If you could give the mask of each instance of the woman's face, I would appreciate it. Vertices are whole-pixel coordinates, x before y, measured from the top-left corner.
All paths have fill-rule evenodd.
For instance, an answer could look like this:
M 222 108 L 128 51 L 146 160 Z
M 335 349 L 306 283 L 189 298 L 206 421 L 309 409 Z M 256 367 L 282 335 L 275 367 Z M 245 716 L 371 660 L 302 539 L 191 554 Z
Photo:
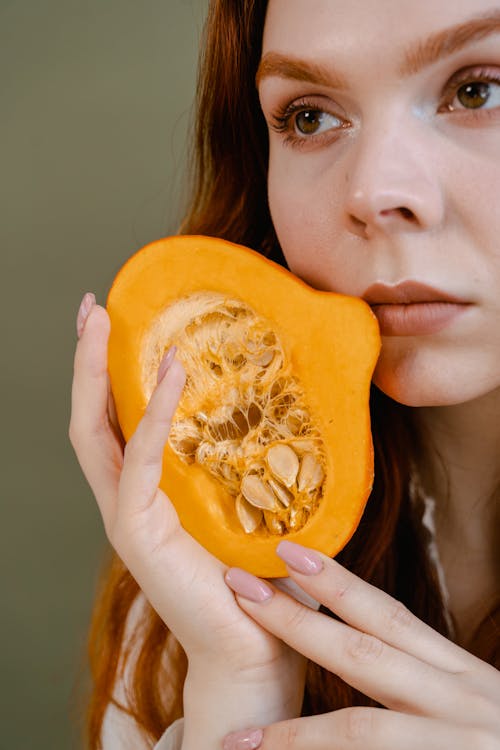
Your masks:
M 270 133 L 269 202 L 276 231 L 291 271 L 317 288 L 366 298 L 380 319 L 383 345 L 374 380 L 390 397 L 412 406 L 462 403 L 500 388 L 500 6 L 491 9 L 491 0 L 305 0 L 269 0 L 258 79 L 260 100 Z M 419 282 L 432 290 L 409 284 L 393 290 L 405 282 Z M 380 283 L 389 288 L 368 288 Z

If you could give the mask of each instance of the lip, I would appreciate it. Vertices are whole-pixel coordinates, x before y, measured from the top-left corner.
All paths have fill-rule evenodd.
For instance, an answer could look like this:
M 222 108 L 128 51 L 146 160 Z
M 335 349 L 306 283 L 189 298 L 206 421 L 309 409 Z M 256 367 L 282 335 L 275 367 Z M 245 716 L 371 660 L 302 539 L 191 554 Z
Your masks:
M 389 285 L 379 282 L 372 285 L 363 293 L 362 297 L 369 305 L 390 304 L 407 304 L 429 302 L 445 302 L 457 304 L 467 304 L 466 300 L 457 297 L 439 289 L 429 286 L 420 282 L 410 280 L 393 285 Z
M 382 336 L 404 336 L 427 335 L 438 332 L 449 325 L 469 308 L 471 303 L 456 296 L 433 287 L 414 281 L 407 281 L 392 286 L 378 282 L 369 287 L 364 293 L 362 297 L 371 307 L 378 320 Z

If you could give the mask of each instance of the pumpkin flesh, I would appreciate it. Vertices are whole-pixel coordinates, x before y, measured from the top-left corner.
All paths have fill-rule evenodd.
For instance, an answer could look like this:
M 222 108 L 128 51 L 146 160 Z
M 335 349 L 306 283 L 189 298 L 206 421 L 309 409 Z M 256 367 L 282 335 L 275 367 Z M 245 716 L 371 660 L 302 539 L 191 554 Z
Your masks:
M 248 249 L 215 238 L 180 236 L 155 241 L 135 254 L 117 274 L 106 305 L 110 314 L 109 373 L 120 426 L 127 441 L 135 429 L 155 386 L 158 367 L 165 351 L 174 344 L 188 376 L 165 450 L 161 485 L 175 506 L 184 529 L 224 563 L 243 567 L 256 575 L 271 577 L 287 575 L 285 565 L 275 554 L 276 545 L 283 537 L 334 555 L 347 543 L 359 522 L 373 482 L 373 452 L 370 428 L 369 388 L 380 346 L 377 320 L 363 300 L 312 289 L 283 268 Z

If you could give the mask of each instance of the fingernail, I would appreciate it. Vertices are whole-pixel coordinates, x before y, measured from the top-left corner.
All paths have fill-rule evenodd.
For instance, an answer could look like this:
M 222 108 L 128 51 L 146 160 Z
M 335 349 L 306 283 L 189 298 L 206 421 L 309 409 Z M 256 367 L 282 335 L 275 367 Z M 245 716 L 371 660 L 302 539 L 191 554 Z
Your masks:
M 223 745 L 223 750 L 254 750 L 260 747 L 263 737 L 263 733 L 262 729 L 255 729 L 253 730 L 245 730 L 229 734 L 224 738 Z
M 269 599 L 273 596 L 273 590 L 262 581 L 246 571 L 238 568 L 231 568 L 226 572 L 225 579 L 227 585 L 237 593 L 250 600 L 259 603 L 263 602 Z
M 78 311 L 76 325 L 78 338 L 80 338 L 83 332 L 87 318 L 92 308 L 96 303 L 96 298 L 94 294 L 88 291 L 83 297 Z
M 291 568 L 296 571 L 305 575 L 314 575 L 319 573 L 323 568 L 323 562 L 320 556 L 312 550 L 288 541 L 283 541 L 278 544 L 276 551 L 279 557 Z
M 166 374 L 175 356 L 177 350 L 177 346 L 171 346 L 168 350 L 164 355 L 160 363 L 157 374 L 157 384 L 159 384 L 162 380 Z

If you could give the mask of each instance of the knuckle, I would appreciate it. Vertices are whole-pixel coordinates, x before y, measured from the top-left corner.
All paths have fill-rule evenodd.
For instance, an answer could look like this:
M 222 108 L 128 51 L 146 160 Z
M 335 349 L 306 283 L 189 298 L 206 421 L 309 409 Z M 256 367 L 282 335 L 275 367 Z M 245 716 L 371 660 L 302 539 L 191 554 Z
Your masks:
M 375 637 L 363 632 L 354 631 L 347 636 L 346 648 L 348 655 L 357 661 L 362 662 L 374 662 L 380 658 L 384 649 L 384 645 L 382 641 Z
M 138 465 L 145 470 L 152 468 L 157 468 L 161 463 L 161 455 L 159 456 L 146 445 L 139 435 L 136 435 L 131 437 L 125 446 L 124 451 L 124 460 L 129 465 L 133 464 Z
M 261 746 L 263 750 L 280 748 L 280 750 L 290 750 L 297 747 L 299 736 L 299 726 L 297 721 L 292 720 L 282 723 L 278 723 L 268 728 L 264 733 L 264 741 Z
M 165 413 L 159 413 L 153 402 L 151 400 L 146 407 L 141 421 L 146 427 L 148 429 L 159 425 L 169 427 L 171 422 L 171 416 Z
M 70 443 L 78 459 L 81 460 L 88 453 L 89 447 L 89 442 L 84 430 L 73 420 L 70 423 L 68 431 L 68 435 Z
M 125 445 L 124 450 L 124 459 L 128 461 L 128 462 L 132 462 L 138 458 L 139 454 L 140 446 L 141 442 L 139 434 L 136 431 L 130 438 Z
M 286 725 L 283 735 L 283 748 L 293 748 L 295 744 L 298 737 L 298 730 L 296 722 L 291 722 Z
M 341 586 L 340 586 L 333 592 L 336 599 L 343 600 L 348 599 L 352 592 L 356 590 L 357 584 L 358 582 L 353 574 L 346 579 Z
M 409 627 L 413 618 L 412 614 L 408 608 L 400 602 L 394 600 L 389 603 L 385 613 L 385 627 L 391 632 L 399 632 Z
M 136 449 L 135 445 L 136 441 L 135 435 L 132 435 L 126 443 L 124 447 L 124 461 L 130 461 L 133 457 Z
M 307 607 L 297 604 L 293 609 L 293 611 L 286 617 L 285 626 L 286 631 L 289 632 L 300 631 L 303 627 L 306 621 L 310 617 L 310 612 Z
M 371 709 L 363 707 L 350 707 L 337 712 L 340 722 L 340 731 L 348 741 L 356 741 L 368 739 L 373 740 L 374 724 L 374 713 Z
M 72 415 L 70 421 L 68 429 L 68 434 L 71 445 L 76 449 L 80 449 L 82 446 L 90 444 L 94 441 L 100 441 L 106 438 L 110 432 L 110 427 L 108 415 L 106 414 L 92 422 L 83 420 Z
M 155 413 L 153 405 L 151 399 L 147 404 L 142 416 L 141 421 L 142 425 L 146 427 L 151 424 L 155 421 Z

